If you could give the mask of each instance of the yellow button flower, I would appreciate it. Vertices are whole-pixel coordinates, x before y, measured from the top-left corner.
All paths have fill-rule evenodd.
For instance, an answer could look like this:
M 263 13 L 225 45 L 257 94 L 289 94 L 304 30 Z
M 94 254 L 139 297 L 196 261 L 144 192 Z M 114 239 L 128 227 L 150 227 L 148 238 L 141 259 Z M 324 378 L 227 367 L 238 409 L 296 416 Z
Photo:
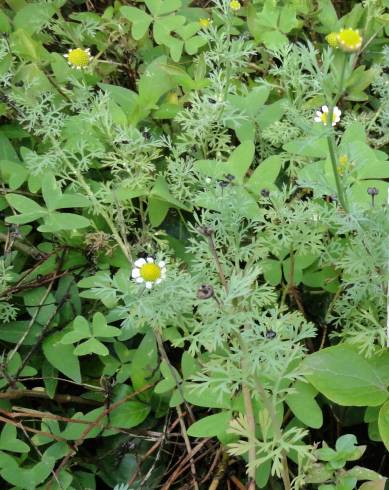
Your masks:
M 325 39 L 326 39 L 327 43 L 333 48 L 337 48 L 338 46 L 338 41 L 337 39 L 338 33 L 334 32 L 332 32 L 328 34 Z
M 230 4 L 229 5 L 231 9 L 231 10 L 236 11 L 238 11 L 241 7 L 241 5 L 239 1 L 237 0 L 231 0 Z
M 350 28 L 346 29 L 342 29 L 337 35 L 337 41 L 341 49 L 346 52 L 354 52 L 359 50 L 362 45 L 363 39 L 358 30 Z
M 159 261 L 157 264 L 152 257 L 147 257 L 146 259 L 142 258 L 138 259 L 134 262 L 134 267 L 132 271 L 132 278 L 138 283 L 144 283 L 147 289 L 151 289 L 155 284 L 159 284 L 166 276 L 166 269 L 164 261 Z
M 92 58 L 90 53 L 90 49 L 74 48 L 76 49 L 70 49 L 67 54 L 64 54 L 64 57 L 68 60 L 68 64 L 76 69 L 80 69 L 84 68 L 89 65 Z
M 198 21 L 201 27 L 203 28 L 207 28 L 211 25 L 212 21 L 210 19 L 206 18 L 200 18 Z

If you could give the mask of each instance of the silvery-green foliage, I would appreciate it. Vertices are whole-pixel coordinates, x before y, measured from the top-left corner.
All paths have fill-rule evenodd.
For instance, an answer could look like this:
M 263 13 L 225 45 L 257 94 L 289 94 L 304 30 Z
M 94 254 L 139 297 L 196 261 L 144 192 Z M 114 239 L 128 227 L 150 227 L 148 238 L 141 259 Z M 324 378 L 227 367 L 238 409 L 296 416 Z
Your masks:
M 386 305 L 385 282 L 388 278 L 388 263 L 389 257 L 387 243 L 389 235 L 389 229 L 387 212 L 386 208 L 373 208 L 362 215 L 334 215 L 340 237 L 336 240 L 331 241 L 326 252 L 327 257 L 342 271 L 342 284 L 341 289 L 335 298 L 328 316 L 340 329 L 333 336 L 339 336 L 356 345 L 358 349 L 368 355 L 373 355 L 376 344 L 382 348 L 386 345 L 385 323 L 386 319 Z M 347 228 L 349 237 L 346 243 L 341 237 Z

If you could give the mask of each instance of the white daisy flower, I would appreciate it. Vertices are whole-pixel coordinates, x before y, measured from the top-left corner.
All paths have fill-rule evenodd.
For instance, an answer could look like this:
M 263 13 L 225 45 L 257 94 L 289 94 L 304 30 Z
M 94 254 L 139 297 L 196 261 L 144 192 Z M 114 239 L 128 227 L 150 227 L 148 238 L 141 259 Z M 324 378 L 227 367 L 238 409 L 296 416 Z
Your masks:
M 323 110 L 319 111 L 316 111 L 316 116 L 314 120 L 316 122 L 323 123 L 321 124 L 327 125 L 327 121 L 328 113 L 329 109 L 327 105 L 323 105 L 321 109 Z M 333 126 L 337 125 L 335 124 L 340 121 L 341 111 L 336 105 L 333 109 L 332 120 L 332 126 Z
M 160 283 L 166 276 L 166 265 L 164 261 L 159 261 L 157 264 L 152 257 L 147 257 L 146 259 L 142 258 L 137 259 L 134 263 L 134 267 L 132 271 L 132 278 L 138 283 L 144 283 L 147 289 L 151 289 L 155 285 Z
M 89 47 L 86 49 L 76 48 L 74 49 L 70 49 L 67 54 L 62 55 L 68 60 L 68 65 L 79 70 L 88 66 L 92 59 Z

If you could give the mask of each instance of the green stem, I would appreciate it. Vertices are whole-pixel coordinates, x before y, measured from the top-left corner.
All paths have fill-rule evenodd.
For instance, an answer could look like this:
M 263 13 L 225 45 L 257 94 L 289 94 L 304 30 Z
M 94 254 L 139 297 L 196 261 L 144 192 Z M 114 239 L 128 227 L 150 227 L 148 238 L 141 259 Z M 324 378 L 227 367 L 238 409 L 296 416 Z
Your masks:
M 327 140 L 330 156 L 331 163 L 336 185 L 337 191 L 338 196 L 340 203 L 344 210 L 348 211 L 348 207 L 347 203 L 342 184 L 340 180 L 339 175 L 337 169 L 337 158 L 335 146 L 336 146 L 334 140 L 333 135 L 327 136 Z M 333 107 L 330 107 L 328 113 L 329 121 L 332 121 Z

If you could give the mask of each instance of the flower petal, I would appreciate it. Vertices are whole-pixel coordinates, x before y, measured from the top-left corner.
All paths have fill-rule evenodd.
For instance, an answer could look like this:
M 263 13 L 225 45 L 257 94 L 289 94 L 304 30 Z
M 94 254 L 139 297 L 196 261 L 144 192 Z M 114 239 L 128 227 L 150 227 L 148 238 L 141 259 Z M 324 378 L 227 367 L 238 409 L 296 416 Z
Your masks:
M 320 122 L 318 123 L 322 122 L 321 117 L 315 117 L 314 120 L 316 122 Z
M 316 115 L 319 117 L 321 117 L 323 113 L 322 112 L 318 110 L 317 112 L 316 110 Z
M 147 262 L 150 263 L 154 263 L 154 259 L 151 257 L 147 257 Z
M 134 268 L 132 271 L 132 278 L 136 278 L 140 277 L 140 272 L 139 268 Z
M 323 105 L 322 108 L 322 112 L 328 112 L 328 110 L 329 110 L 327 105 Z
M 161 269 L 165 267 L 166 264 L 165 261 L 160 261 L 159 260 L 158 265 Z
M 146 260 L 144 258 L 141 258 L 137 259 L 134 263 L 134 264 L 136 267 L 140 267 L 144 265 L 145 263 L 146 265 Z
M 143 283 L 144 281 L 145 280 L 141 277 L 139 277 L 134 280 L 138 283 Z
M 157 284 L 161 283 L 162 279 L 160 278 L 156 280 L 155 283 L 156 284 Z
M 147 289 L 151 289 L 153 285 L 153 282 L 147 282 L 146 281 L 145 286 Z

